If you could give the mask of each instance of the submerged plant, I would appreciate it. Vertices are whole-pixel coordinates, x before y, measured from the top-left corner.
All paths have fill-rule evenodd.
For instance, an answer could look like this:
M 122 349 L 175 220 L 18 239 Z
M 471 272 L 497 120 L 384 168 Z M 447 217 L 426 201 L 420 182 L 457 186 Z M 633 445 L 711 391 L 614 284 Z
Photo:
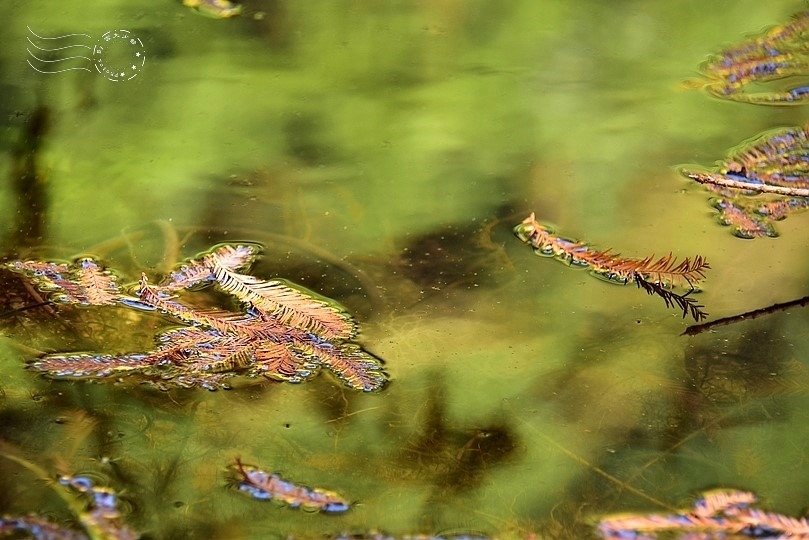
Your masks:
M 707 79 L 706 87 L 714 95 L 720 98 L 744 102 L 767 104 L 786 104 L 806 102 L 809 98 L 809 86 L 800 86 L 785 90 L 774 89 L 770 91 L 749 92 L 749 88 L 757 83 L 766 83 L 780 79 L 796 76 L 805 76 L 809 70 L 809 10 L 795 15 L 792 21 L 786 24 L 776 26 L 764 32 L 749 38 L 713 56 L 702 67 L 702 71 Z
M 717 196 L 712 201 L 723 223 L 731 226 L 735 235 L 745 238 L 752 238 L 764 236 L 777 236 L 773 223 L 784 218 L 790 213 L 809 207 L 809 126 L 770 131 L 734 150 L 713 171 L 695 171 L 682 169 L 684 175 L 704 185 Z
M 796 518 L 760 510 L 753 507 L 757 501 L 756 496 L 749 492 L 730 490 L 719 490 L 706 493 L 696 501 L 692 509 L 685 509 L 673 514 L 624 514 L 603 518 L 597 527 L 603 539 L 617 539 L 653 540 L 658 538 L 658 534 L 665 534 L 664 538 L 676 538 L 692 540 L 704 540 L 720 538 L 760 538 L 804 540 L 809 539 L 809 522 L 804 518 Z
M 322 366 L 334 373 L 349 387 L 365 391 L 379 390 L 387 380 L 380 361 L 350 341 L 356 334 L 356 324 L 344 309 L 282 280 L 265 281 L 236 271 L 250 265 L 257 255 L 257 247 L 245 245 L 221 245 L 197 258 L 185 262 L 160 285 L 151 285 L 144 273 L 136 286 L 118 288 L 116 276 L 90 259 L 81 259 L 72 265 L 34 261 L 9 263 L 11 269 L 25 274 L 40 290 L 50 293 L 55 301 L 88 306 L 117 305 L 136 309 L 162 312 L 188 325 L 159 333 L 155 350 L 123 355 L 87 354 L 66 354 L 46 355 L 28 366 L 56 378 L 115 378 L 134 375 L 162 386 L 173 384 L 184 387 L 227 388 L 229 380 L 238 375 L 250 377 L 262 376 L 289 382 L 299 382 L 313 375 Z M 182 294 L 211 284 L 242 301 L 245 307 L 241 312 L 197 307 L 182 301 Z M 133 296 L 121 291 L 133 289 Z
M 704 272 L 711 267 L 704 258 L 698 255 L 692 259 L 686 258 L 679 262 L 670 254 L 656 259 L 652 256 L 644 258 L 624 258 L 607 250 L 601 251 L 594 249 L 585 243 L 564 239 L 554 234 L 549 228 L 537 223 L 534 212 L 515 228 L 515 234 L 524 242 L 533 247 L 536 253 L 557 258 L 571 265 L 589 268 L 591 272 L 610 281 L 622 284 L 633 282 L 649 294 L 660 296 L 668 307 L 676 307 L 682 310 L 684 317 L 690 314 L 697 322 L 708 317 L 702 306 L 689 296 L 695 289 L 695 285 L 705 278 Z M 671 288 L 676 285 L 685 286 L 690 290 L 683 294 L 676 293 Z

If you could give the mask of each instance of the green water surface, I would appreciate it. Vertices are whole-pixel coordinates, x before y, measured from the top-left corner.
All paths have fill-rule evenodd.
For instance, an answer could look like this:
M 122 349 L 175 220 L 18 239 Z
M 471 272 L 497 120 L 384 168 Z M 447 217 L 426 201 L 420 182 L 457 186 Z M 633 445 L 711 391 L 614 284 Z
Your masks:
M 52 473 L 88 474 L 123 494 L 127 524 L 151 538 L 318 538 L 377 530 L 397 535 L 475 533 L 503 538 L 592 538 L 599 515 L 622 511 L 663 511 L 686 506 L 702 490 L 719 487 L 753 490 L 771 510 L 796 515 L 809 503 L 809 389 L 807 313 L 798 308 L 691 337 L 680 335 L 690 322 L 633 286 L 611 285 L 532 253 L 510 230 L 531 212 L 569 237 L 632 256 L 704 254 L 712 266 L 699 299 L 713 320 L 809 294 L 805 214 L 780 222 L 778 239 L 741 240 L 715 222 L 704 190 L 679 176 L 677 164 L 711 165 L 735 145 L 767 129 L 803 124 L 806 108 L 757 106 L 721 101 L 688 84 L 708 55 L 805 7 L 795 0 L 552 1 L 548 0 L 314 1 L 244 0 L 242 16 L 225 20 L 204 17 L 174 0 L 6 0 L 0 4 L 0 235 L 6 257 L 59 260 L 92 254 L 135 281 L 142 272 L 161 272 L 219 242 L 251 241 L 266 247 L 252 273 L 264 279 L 281 276 L 341 302 L 359 319 L 361 345 L 384 360 L 391 382 L 379 393 L 354 392 L 326 373 L 301 385 L 249 381 L 230 391 L 156 389 L 130 382 L 51 381 L 24 369 L 26 362 L 45 352 L 82 351 L 125 353 L 152 348 L 154 334 L 176 322 L 115 307 L 31 309 L 4 316 L 0 346 L 0 452 L 27 460 Z M 141 39 L 147 60 L 134 79 L 114 82 L 94 72 L 37 73 L 27 62 L 30 30 L 41 36 L 128 30 Z M 229 488 L 226 468 L 237 456 L 306 485 L 339 491 L 356 503 L 346 514 L 331 516 L 253 500 Z M 71 518 L 52 488 L 18 462 L 0 457 L 0 514 L 40 513 L 67 524 Z M 37 228 L 22 224 L 31 203 L 15 186 L 21 152 L 34 157 L 40 193 Z M 4 276 L 4 311 L 34 302 L 16 274 Z M 23 141 L 36 110 L 49 118 L 34 154 Z

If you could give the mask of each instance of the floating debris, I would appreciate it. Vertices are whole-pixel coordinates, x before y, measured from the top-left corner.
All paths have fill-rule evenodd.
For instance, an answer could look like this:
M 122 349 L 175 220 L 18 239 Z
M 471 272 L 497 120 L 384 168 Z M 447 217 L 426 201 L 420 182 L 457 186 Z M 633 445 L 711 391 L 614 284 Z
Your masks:
M 809 10 L 794 15 L 792 21 L 786 24 L 777 26 L 731 47 L 709 59 L 700 69 L 708 80 L 706 86 L 713 95 L 725 99 L 758 104 L 784 104 L 803 103 L 809 100 L 809 86 L 799 86 L 791 89 L 754 92 L 747 91 L 753 83 L 766 83 L 795 76 L 806 76 L 809 72 Z
M 653 256 L 642 258 L 625 258 L 608 250 L 602 251 L 596 250 L 583 243 L 561 238 L 553 233 L 549 228 L 538 223 L 533 213 L 514 229 L 515 234 L 524 242 L 533 247 L 536 253 L 554 257 L 570 265 L 589 268 L 592 273 L 613 282 L 623 284 L 634 282 L 649 294 L 661 296 L 667 307 L 676 306 L 683 311 L 683 318 L 689 314 L 697 321 L 707 318 L 707 314 L 695 300 L 688 296 L 705 276 L 703 272 L 711 267 L 702 256 L 696 256 L 693 260 L 686 258 L 678 263 L 671 254 L 655 260 Z M 674 285 L 684 285 L 690 289 L 684 294 L 677 294 L 670 289 Z
M 331 371 L 349 387 L 368 392 L 381 389 L 387 380 L 380 360 L 348 340 L 356 334 L 356 324 L 344 308 L 282 280 L 265 281 L 236 271 L 251 264 L 257 255 L 258 247 L 221 245 L 200 257 L 185 262 L 160 285 L 151 285 L 144 273 L 137 285 L 123 288 L 134 291 L 134 296 L 120 292 L 113 275 L 86 258 L 74 265 L 46 262 L 12 262 L 8 267 L 27 276 L 37 287 L 54 295 L 64 302 L 85 305 L 118 305 L 139 310 L 158 311 L 190 325 L 158 334 L 156 350 L 126 355 L 89 354 L 59 354 L 47 355 L 29 364 L 30 368 L 56 378 L 89 379 L 115 379 L 127 376 L 136 376 L 160 386 L 202 387 L 211 390 L 230 387 L 229 381 L 235 377 L 265 377 L 288 382 L 300 382 L 316 374 L 321 366 Z M 246 304 L 242 312 L 199 307 L 181 301 L 181 295 L 212 284 Z
M 53 293 L 54 300 L 59 302 L 77 304 L 88 306 L 93 305 L 113 305 L 119 301 L 120 295 L 116 282 L 118 278 L 110 272 L 100 267 L 90 258 L 82 258 L 70 265 L 57 263 L 30 261 L 15 261 L 8 267 L 12 270 L 26 274 L 34 285 L 43 292 Z
M 693 508 L 683 510 L 675 514 L 623 514 L 605 518 L 600 521 L 598 529 L 603 539 L 624 540 L 628 539 L 643 540 L 653 540 L 658 538 L 658 534 L 664 534 L 663 538 L 675 538 L 693 540 L 702 540 L 731 537 L 724 536 L 729 533 L 734 538 L 809 539 L 809 522 L 804 518 L 794 518 L 753 508 L 757 501 L 756 496 L 749 492 L 730 490 L 719 490 L 706 493 L 694 503 Z
M 226 0 L 183 0 L 183 5 L 191 8 L 206 16 L 214 18 L 229 18 L 241 14 L 242 7 Z
M 237 458 L 232 468 L 239 480 L 237 487 L 239 491 L 259 500 L 274 500 L 282 503 L 291 508 L 301 508 L 329 513 L 343 513 L 350 509 L 350 504 L 345 498 L 334 492 L 316 488 L 310 488 L 292 483 L 283 479 L 279 475 L 268 473 L 256 467 L 244 464 Z
M 53 540 L 86 540 L 90 539 L 121 540 L 136 540 L 140 535 L 122 524 L 122 516 L 118 506 L 119 500 L 115 491 L 107 487 L 95 486 L 91 480 L 82 476 L 62 476 L 58 483 L 87 498 L 86 509 L 77 516 L 85 531 L 81 532 L 63 527 L 36 515 L 0 518 L 0 535 L 28 532 L 33 538 Z
M 683 169 L 682 174 L 703 185 L 718 196 L 711 200 L 713 205 L 718 211 L 721 223 L 731 226 L 734 234 L 742 238 L 773 237 L 778 236 L 773 222 L 783 219 L 789 214 L 809 207 L 809 126 L 803 127 L 783 128 L 763 133 L 753 140 L 730 152 L 727 158 L 713 170 L 703 171 Z

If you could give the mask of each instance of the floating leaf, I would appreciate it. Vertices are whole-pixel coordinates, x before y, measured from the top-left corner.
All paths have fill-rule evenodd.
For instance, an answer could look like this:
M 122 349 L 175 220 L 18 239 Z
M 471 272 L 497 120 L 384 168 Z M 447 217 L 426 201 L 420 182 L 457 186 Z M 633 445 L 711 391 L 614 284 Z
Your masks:
M 734 235 L 748 239 L 766 236 L 772 237 L 776 237 L 777 233 L 772 223 L 763 216 L 757 213 L 742 201 L 736 200 L 733 198 L 718 198 L 712 200 L 712 204 L 719 212 L 718 218 L 722 224 L 731 226 Z
M 707 317 L 701 306 L 688 296 L 694 288 L 705 276 L 704 272 L 711 267 L 705 259 L 698 255 L 692 259 L 686 258 L 679 262 L 670 254 L 656 259 L 652 256 L 644 258 L 627 258 L 605 251 L 598 251 L 583 243 L 568 240 L 558 237 L 548 228 L 538 223 L 533 213 L 513 230 L 521 240 L 533 247 L 538 254 L 553 256 L 569 264 L 588 268 L 595 274 L 619 283 L 635 282 L 650 294 L 662 297 L 668 307 L 676 306 L 683 310 L 683 317 L 689 314 L 697 321 Z M 689 293 L 678 294 L 667 288 L 677 284 L 689 286 Z
M 343 513 L 350 509 L 350 504 L 345 498 L 335 492 L 298 485 L 283 479 L 278 475 L 265 472 L 256 467 L 243 464 L 238 458 L 232 468 L 238 479 L 237 487 L 239 491 L 259 500 L 273 500 L 283 503 L 292 509 L 301 507 L 305 509 L 316 510 L 326 513 Z
M 134 540 L 140 536 L 122 524 L 120 511 L 118 507 L 119 500 L 115 491 L 110 488 L 102 486 L 95 486 L 90 479 L 82 476 L 61 476 L 60 483 L 88 497 L 89 501 L 86 511 L 79 515 L 79 519 L 91 538 L 101 538 L 109 540 Z
M 714 56 L 701 67 L 707 81 L 706 86 L 711 93 L 720 98 L 752 103 L 767 104 L 788 104 L 804 102 L 809 98 L 809 88 L 801 86 L 786 90 L 773 89 L 769 91 L 747 92 L 748 88 L 755 83 L 766 83 L 795 76 L 805 76 L 809 70 L 809 12 L 802 12 L 795 15 L 792 22 L 777 26 L 737 44 Z
M 258 248 L 253 246 L 244 244 L 233 246 L 225 244 L 217 247 L 195 259 L 191 259 L 184 263 L 176 270 L 171 273 L 167 282 L 158 286 L 162 290 L 169 293 L 182 289 L 187 289 L 202 283 L 210 284 L 215 281 L 213 261 L 212 256 L 215 256 L 219 264 L 225 268 L 232 271 L 249 267 L 257 256 Z
M 194 9 L 206 16 L 213 18 L 229 18 L 241 14 L 241 6 L 233 3 L 228 0 L 183 0 L 183 5 Z
M 142 275 L 134 297 L 119 295 L 116 299 L 123 306 L 146 311 L 158 311 L 189 325 L 158 334 L 156 350 L 120 355 L 96 354 L 51 354 L 31 362 L 29 368 L 55 378 L 92 379 L 119 378 L 130 376 L 164 387 L 172 385 L 210 389 L 228 388 L 233 377 L 263 377 L 290 382 L 300 382 L 311 376 L 323 365 L 354 390 L 374 391 L 383 387 L 387 379 L 380 360 L 344 338 L 354 334 L 354 323 L 345 311 L 280 281 L 267 282 L 233 271 L 252 263 L 257 252 L 255 247 L 222 245 L 201 257 L 188 261 L 161 286 L 151 285 L 146 275 Z M 16 263 L 15 270 L 26 272 L 38 287 L 77 297 L 81 294 L 95 304 L 103 302 L 97 291 L 117 290 L 110 275 L 85 259 L 78 270 L 54 263 Z M 218 282 L 222 289 L 249 303 L 247 309 L 240 312 L 211 308 L 199 308 L 183 302 L 181 296 L 189 287 Z
M 694 503 L 693 508 L 680 511 L 675 514 L 624 514 L 603 518 L 597 526 L 602 538 L 615 540 L 632 538 L 654 540 L 662 533 L 662 538 L 702 539 L 715 538 L 725 538 L 727 534 L 735 538 L 772 538 L 809 539 L 809 522 L 804 518 L 795 518 L 779 514 L 761 511 L 753 507 L 757 501 L 755 495 L 748 492 L 732 490 L 717 490 L 706 493 Z
M 250 335 L 265 327 L 256 317 L 242 313 L 236 313 L 224 310 L 214 309 L 198 309 L 173 300 L 173 297 L 160 289 L 149 285 L 147 276 L 143 274 L 141 278 L 137 292 L 140 301 L 146 305 L 157 309 L 171 316 L 188 323 L 210 327 L 222 333 L 228 333 Z M 265 330 L 270 331 L 269 326 Z
M 280 320 L 280 324 L 294 326 L 330 338 L 349 339 L 356 334 L 356 327 L 351 317 L 336 303 L 321 299 L 280 279 L 265 281 L 250 275 L 240 274 L 236 270 L 250 265 L 256 257 L 256 248 L 245 245 L 222 245 L 207 254 L 184 263 L 178 271 L 172 273 L 168 282 L 153 289 L 162 293 L 170 293 L 202 283 L 216 281 L 223 290 Z
M 27 515 L 29 516 L 9 517 L 0 518 L 0 536 L 9 535 L 19 533 L 28 533 L 32 537 L 38 540 L 87 540 L 88 537 L 84 534 L 74 530 L 68 529 L 35 515 Z
M 116 283 L 117 279 L 112 273 L 98 266 L 92 259 L 83 258 L 70 265 L 48 262 L 26 261 L 15 261 L 7 265 L 8 269 L 26 274 L 37 287 L 44 292 L 52 293 L 55 299 L 61 302 L 85 305 L 112 305 L 118 302 L 121 296 Z
M 784 218 L 790 213 L 807 208 L 809 204 L 809 126 L 769 131 L 735 149 L 713 170 L 708 171 L 682 170 L 682 174 L 722 196 L 711 200 L 717 209 L 721 222 L 732 227 L 733 233 L 741 238 L 773 237 L 777 236 L 773 222 Z
M 75 494 L 85 497 L 87 501 L 82 511 L 68 495 L 63 495 L 76 514 L 85 532 L 81 532 L 63 527 L 35 515 L 19 517 L 0 517 L 0 535 L 13 534 L 17 532 L 28 532 L 34 539 L 43 540 L 136 540 L 140 535 L 123 524 L 118 497 L 115 491 L 107 487 L 95 486 L 91 480 L 82 476 L 62 476 L 58 483 L 68 488 Z
M 349 315 L 341 308 L 327 302 L 319 300 L 281 280 L 264 281 L 249 275 L 235 273 L 216 262 L 214 272 L 217 282 L 222 289 L 243 301 L 251 303 L 254 307 L 275 317 L 283 324 L 293 326 L 328 338 L 349 339 L 356 333 L 355 325 Z
M 54 378 L 99 378 L 123 376 L 135 372 L 140 372 L 154 364 L 156 360 L 149 355 L 139 354 L 119 357 L 106 355 L 78 354 L 70 355 L 49 355 L 30 363 L 28 367 L 33 370 L 43 372 Z
M 380 389 L 386 383 L 386 376 L 382 368 L 380 360 L 372 356 L 355 344 L 347 344 L 337 347 L 328 342 L 312 336 L 309 340 L 297 340 L 292 349 L 299 353 L 312 358 L 327 368 L 346 383 L 351 388 L 368 392 Z

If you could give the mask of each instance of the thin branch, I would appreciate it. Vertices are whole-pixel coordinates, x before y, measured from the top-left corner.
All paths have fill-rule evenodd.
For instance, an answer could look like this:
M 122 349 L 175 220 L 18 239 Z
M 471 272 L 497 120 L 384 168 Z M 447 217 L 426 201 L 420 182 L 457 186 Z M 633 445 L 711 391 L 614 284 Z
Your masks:
M 750 311 L 740 314 L 719 319 L 706 323 L 689 326 L 681 335 L 688 335 L 693 336 L 720 327 L 755 318 L 777 312 L 784 311 L 793 307 L 802 307 L 809 304 L 809 295 L 799 299 L 782 303 L 777 303 L 767 307 Z
M 751 191 L 762 193 L 769 193 L 793 197 L 809 197 L 809 188 L 793 188 L 762 183 L 758 181 L 753 181 L 735 176 L 725 175 L 718 173 L 685 171 L 685 175 L 699 183 L 724 187 L 738 190 Z

